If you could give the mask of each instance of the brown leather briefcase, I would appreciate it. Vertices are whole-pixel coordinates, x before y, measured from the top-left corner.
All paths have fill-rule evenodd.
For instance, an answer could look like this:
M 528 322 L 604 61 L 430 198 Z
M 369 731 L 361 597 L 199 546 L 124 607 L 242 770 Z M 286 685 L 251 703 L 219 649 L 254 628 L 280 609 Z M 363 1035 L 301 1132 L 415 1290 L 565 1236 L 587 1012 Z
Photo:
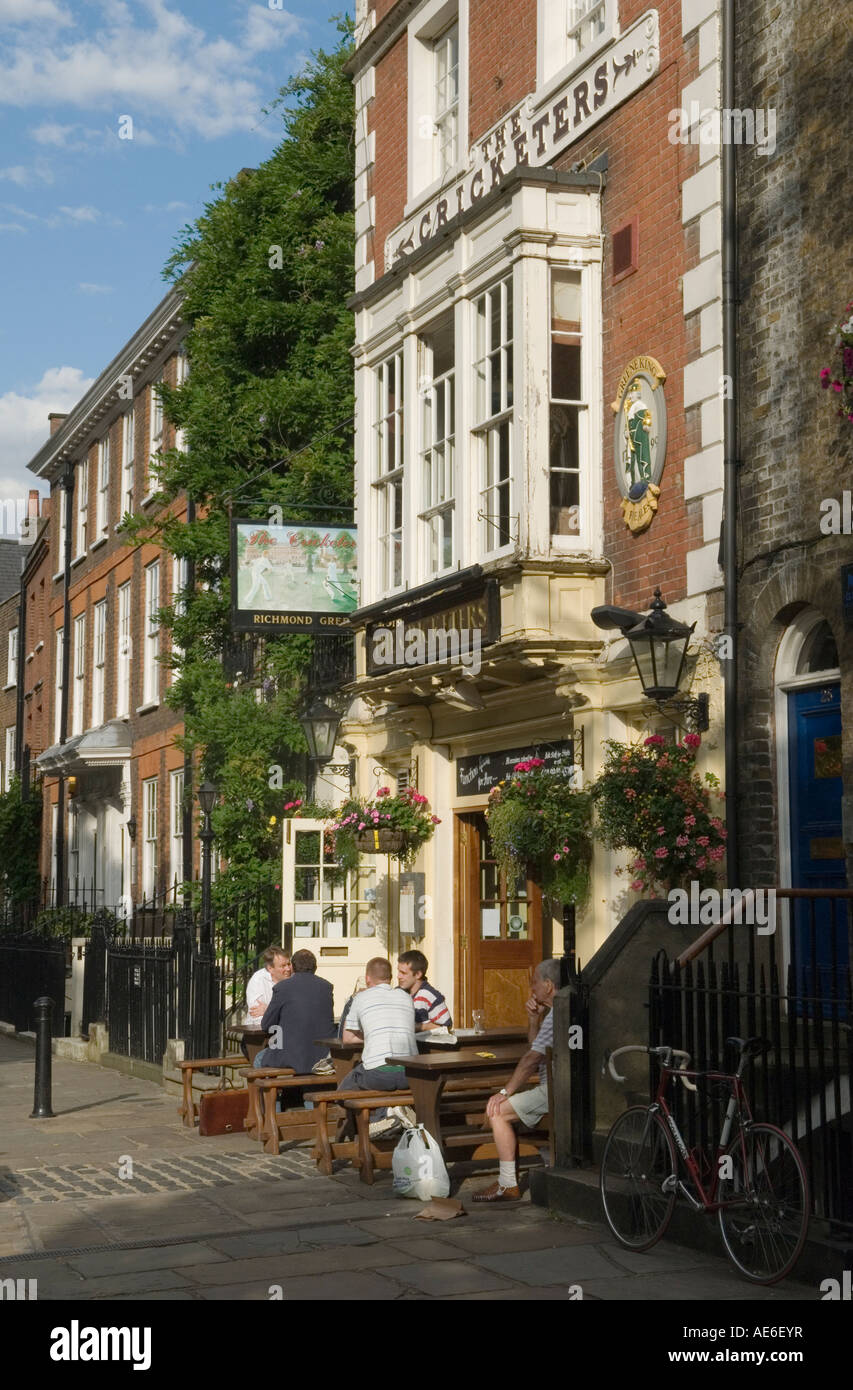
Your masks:
M 218 1089 L 202 1093 L 199 1102 L 199 1135 L 212 1136 L 227 1133 L 244 1133 L 244 1120 L 248 1112 L 248 1089 Z

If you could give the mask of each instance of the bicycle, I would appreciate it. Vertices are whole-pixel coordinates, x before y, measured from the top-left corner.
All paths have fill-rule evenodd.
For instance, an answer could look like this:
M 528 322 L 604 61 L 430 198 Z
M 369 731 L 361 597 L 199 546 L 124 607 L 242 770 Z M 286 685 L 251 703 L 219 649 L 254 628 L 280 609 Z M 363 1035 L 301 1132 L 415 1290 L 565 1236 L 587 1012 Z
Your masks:
M 630 1045 L 605 1054 L 604 1063 L 617 1083 L 624 1081 L 613 1065 L 615 1058 L 627 1052 L 642 1052 L 659 1058 L 661 1069 L 656 1095 L 650 1106 L 631 1106 L 615 1121 L 607 1137 L 601 1166 L 600 1187 L 606 1220 L 617 1240 L 629 1250 L 646 1251 L 663 1237 L 670 1223 L 679 1193 L 698 1212 L 717 1213 L 725 1251 L 738 1270 L 752 1283 L 773 1284 L 790 1274 L 801 1254 L 808 1228 L 809 1190 L 805 1168 L 796 1146 L 778 1126 L 753 1120 L 741 1075 L 749 1057 L 768 1048 L 761 1038 L 725 1040 L 740 1051 L 735 1073 L 689 1071 L 690 1054 L 676 1048 Z M 691 1078 L 728 1083 L 730 1095 L 713 1162 L 708 1166 L 708 1154 L 702 1147 L 689 1151 L 666 1101 L 666 1091 L 676 1078 L 691 1092 L 698 1089 Z M 690 1183 L 679 1176 L 679 1155 Z M 703 1164 L 710 1177 L 702 1181 Z

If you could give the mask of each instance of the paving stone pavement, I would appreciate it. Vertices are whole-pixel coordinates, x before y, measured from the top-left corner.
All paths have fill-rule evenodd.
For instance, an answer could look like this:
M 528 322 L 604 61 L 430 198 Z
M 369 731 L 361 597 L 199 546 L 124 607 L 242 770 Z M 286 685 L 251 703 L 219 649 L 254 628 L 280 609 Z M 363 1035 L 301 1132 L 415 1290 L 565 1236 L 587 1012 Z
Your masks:
M 34 1051 L 16 1039 L 0 1036 L 0 1280 L 36 1279 L 39 1301 L 74 1303 L 105 1300 L 240 1301 L 270 1300 L 577 1300 L 604 1301 L 814 1301 L 819 1290 L 789 1281 L 775 1289 L 754 1288 L 737 1277 L 725 1260 L 665 1243 L 643 1256 L 618 1248 L 603 1224 L 557 1218 L 525 1201 L 503 1209 L 475 1207 L 469 1197 L 484 1182 L 483 1175 L 463 1179 L 456 1192 L 466 1208 L 465 1216 L 444 1223 L 415 1220 L 421 1206 L 393 1197 L 388 1172 L 367 1188 L 347 1165 L 328 1178 L 317 1175 L 306 1147 L 268 1157 L 243 1134 L 204 1139 L 180 1126 L 174 1098 L 152 1084 L 95 1066 L 54 1058 L 54 1120 L 30 1121 Z M 133 1178 L 118 1174 L 131 1158 Z

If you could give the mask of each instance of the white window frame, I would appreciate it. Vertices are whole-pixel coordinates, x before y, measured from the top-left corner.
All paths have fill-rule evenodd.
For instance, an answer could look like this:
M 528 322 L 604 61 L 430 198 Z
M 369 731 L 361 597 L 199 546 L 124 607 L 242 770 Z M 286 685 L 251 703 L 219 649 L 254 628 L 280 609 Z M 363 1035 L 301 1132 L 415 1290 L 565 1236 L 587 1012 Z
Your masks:
M 130 683 L 132 638 L 131 633 L 131 581 L 118 586 L 117 623 L 117 670 L 116 693 L 116 717 L 127 717 L 130 712 Z
M 122 418 L 122 488 L 120 518 L 126 513 L 133 514 L 134 504 L 135 430 L 135 408 L 131 407 Z
M 149 442 L 147 472 L 145 483 L 145 493 L 146 499 L 152 496 L 156 490 L 155 482 L 152 475 L 152 465 L 158 461 L 153 456 L 163 447 L 164 418 L 163 405 L 154 387 L 163 384 L 164 378 L 162 370 L 158 376 L 149 386 Z
M 143 706 L 159 703 L 160 689 L 160 665 L 158 660 L 160 648 L 160 625 L 156 614 L 160 607 L 160 561 L 154 561 L 145 568 L 145 592 L 143 678 Z
M 105 666 L 106 644 L 107 599 L 94 604 L 93 617 L 93 672 L 92 695 L 92 727 L 97 728 L 104 723 L 105 713 Z
M 405 395 L 407 375 L 404 369 L 404 354 L 401 346 L 376 366 L 372 372 L 374 420 L 372 439 L 372 489 L 375 501 L 375 534 L 377 538 L 379 558 L 379 591 L 384 594 L 402 589 L 406 579 L 406 513 L 405 462 L 406 456 Z M 395 404 L 390 406 L 389 382 L 392 368 L 395 384 Z M 394 562 L 399 555 L 399 566 Z
M 173 556 L 172 569 L 172 606 L 175 617 L 181 617 L 186 611 L 186 597 L 182 596 L 186 588 L 188 580 L 188 561 L 186 557 Z M 180 660 L 183 658 L 183 649 L 179 643 L 173 639 L 172 644 L 172 655 Z M 170 670 L 170 681 L 174 681 L 177 674 L 174 670 Z
M 100 540 L 108 534 L 109 528 L 109 499 L 111 458 L 110 437 L 108 433 L 98 444 L 98 492 L 96 502 L 96 540 Z
M 5 766 L 3 770 L 3 788 L 7 793 L 15 773 L 15 741 L 16 729 L 13 725 L 6 728 L 5 741 Z
M 142 783 L 142 827 L 143 841 L 141 890 L 145 899 L 152 899 L 156 893 L 158 862 L 158 777 L 146 779 Z
M 86 554 L 88 538 L 88 497 L 89 475 L 89 462 L 88 456 L 78 464 L 77 493 L 76 559 Z
M 537 89 L 560 83 L 568 74 L 587 63 L 618 35 L 617 0 L 538 0 L 537 35 Z M 603 29 L 595 37 L 583 32 L 585 26 L 589 26 L 593 13 L 603 10 Z
M 68 495 L 64 486 L 60 483 L 58 488 L 59 494 L 59 526 L 57 540 L 56 553 L 59 558 L 59 565 L 55 577 L 61 577 L 64 572 L 66 555 L 66 540 L 65 536 L 67 512 Z
M 584 313 L 584 274 L 580 266 L 551 264 L 549 270 L 549 525 L 552 549 L 578 548 L 581 535 L 587 533 L 589 528 L 584 505 L 585 483 L 589 470 L 589 415 L 587 359 L 588 336 Z M 565 339 L 576 336 L 580 350 L 580 398 L 571 400 L 556 395 L 553 378 L 553 345 L 557 337 Z M 577 468 L 557 467 L 552 466 L 550 452 L 551 420 L 554 411 L 562 409 L 577 413 Z M 551 485 L 555 475 L 576 476 L 578 523 L 574 531 L 560 532 L 551 529 Z M 555 330 L 553 310 L 555 280 L 562 275 L 577 277 L 577 296 L 579 303 L 579 330 L 576 335 L 568 330 Z
M 518 519 L 514 512 L 516 489 L 514 474 L 514 406 L 517 357 L 513 329 L 514 307 L 512 272 L 475 294 L 472 301 L 473 356 L 472 361 L 472 433 L 479 458 L 478 511 L 480 518 L 480 550 L 483 555 L 492 555 L 509 550 L 517 541 Z M 492 342 L 492 315 L 495 295 L 499 296 L 499 343 Z M 502 443 L 505 437 L 508 455 L 506 478 L 499 473 Z M 508 534 L 504 538 L 498 523 L 503 510 L 504 491 Z M 498 373 L 498 409 L 492 408 L 496 369 Z M 485 313 L 481 315 L 480 304 L 485 305 Z M 486 331 L 480 336 L 480 323 Z
M 188 378 L 190 370 L 189 361 L 186 347 L 182 345 L 176 356 L 176 387 L 181 387 Z M 175 432 L 175 450 L 186 451 L 186 431 L 182 428 L 177 428 Z
M 184 769 L 178 769 L 170 773 L 170 818 L 171 822 L 170 873 L 172 881 L 183 882 L 183 809 Z
M 427 0 L 408 27 L 408 123 L 407 196 L 406 215 L 459 173 L 468 161 L 468 0 Z M 455 160 L 442 170 L 439 155 L 440 129 L 437 123 L 442 114 L 437 103 L 436 58 L 437 46 L 455 25 L 458 31 L 458 72 L 456 88 L 457 119 Z
M 435 129 L 434 146 L 434 177 L 441 179 L 457 167 L 459 160 L 459 70 L 460 62 L 458 17 L 433 42 L 433 117 Z
M 17 626 L 9 630 L 8 638 L 7 661 L 7 675 L 6 682 L 8 686 L 17 685 L 19 660 L 18 641 L 19 630 Z
M 64 629 L 61 627 L 55 630 L 55 676 L 54 680 L 55 694 L 54 742 L 58 744 L 61 734 L 61 718 L 62 696 L 63 687 L 62 682 L 63 671 L 62 667 L 63 647 L 63 637 Z
M 421 577 L 428 579 L 449 571 L 455 566 L 457 549 L 456 499 L 457 483 L 457 461 L 456 446 L 458 422 L 456 336 L 453 312 L 448 317 L 420 333 L 418 346 L 421 366 L 418 419 L 419 435 L 419 528 L 421 535 Z M 433 373 L 433 340 L 437 331 L 444 332 L 449 326 L 452 342 L 453 365 L 436 378 Z M 444 562 L 444 538 L 450 528 L 450 558 Z M 444 421 L 443 429 L 437 432 L 437 422 Z
M 74 659 L 72 725 L 71 731 L 72 737 L 84 731 L 85 697 L 86 618 L 83 613 L 73 620 L 73 653 Z

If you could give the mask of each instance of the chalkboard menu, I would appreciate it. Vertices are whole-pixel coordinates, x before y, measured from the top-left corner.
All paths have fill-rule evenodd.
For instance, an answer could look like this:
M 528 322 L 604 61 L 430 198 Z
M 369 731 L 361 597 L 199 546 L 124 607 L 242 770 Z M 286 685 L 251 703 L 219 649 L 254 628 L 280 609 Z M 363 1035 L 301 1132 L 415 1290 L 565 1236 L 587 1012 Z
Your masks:
M 499 782 L 511 777 L 515 764 L 533 758 L 542 758 L 544 765 L 543 772 L 568 773 L 573 765 L 573 741 L 547 742 L 492 752 L 470 755 L 457 759 L 457 796 L 468 796 L 487 792 Z

